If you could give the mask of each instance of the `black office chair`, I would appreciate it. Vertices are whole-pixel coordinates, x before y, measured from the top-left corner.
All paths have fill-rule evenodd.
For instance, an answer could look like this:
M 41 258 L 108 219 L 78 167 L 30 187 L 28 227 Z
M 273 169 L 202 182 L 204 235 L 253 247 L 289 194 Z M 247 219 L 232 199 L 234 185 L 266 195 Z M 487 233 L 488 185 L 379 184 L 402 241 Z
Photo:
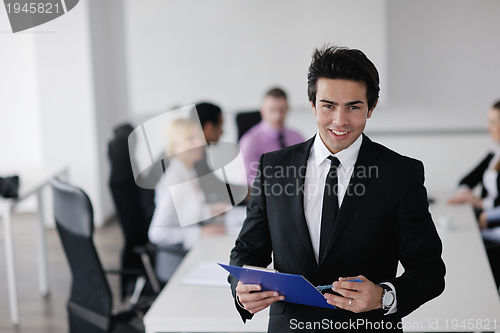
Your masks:
M 170 247 L 157 247 L 148 242 L 148 229 L 155 209 L 154 198 L 154 187 L 169 164 L 169 160 L 163 153 L 156 159 L 156 163 L 141 173 L 140 180 L 142 184 L 147 184 L 151 188 L 147 189 L 138 186 L 135 181 L 132 166 L 133 161 L 130 157 L 128 137 L 133 130 L 131 124 L 123 124 L 114 129 L 115 137 L 109 142 L 108 151 L 111 168 L 109 184 L 120 224 L 124 233 L 125 243 L 122 253 L 122 269 L 139 269 L 148 277 L 143 294 L 150 295 L 157 295 L 163 286 L 168 282 L 157 278 L 157 272 L 166 270 L 170 267 L 154 267 L 153 263 L 160 262 L 166 256 L 183 257 L 186 252 L 174 246 Z M 133 290 L 137 290 L 137 282 L 131 277 L 122 277 L 122 299 Z
M 130 124 L 124 124 L 114 128 L 114 138 L 108 143 L 108 152 L 111 168 L 109 183 L 119 222 L 123 232 L 125 242 L 121 254 L 121 268 L 127 270 L 138 270 L 147 274 L 149 278 L 145 288 L 145 294 L 155 295 L 160 291 L 160 287 L 154 277 L 152 265 L 148 263 L 144 266 L 143 261 L 150 257 L 140 258 L 148 250 L 153 257 L 154 253 L 148 243 L 148 229 L 154 210 L 154 190 L 142 188 L 136 185 L 133 173 L 129 150 L 128 138 L 133 129 Z M 132 294 L 138 287 L 136 278 L 132 276 L 121 276 L 121 294 L 122 300 L 128 295 Z M 142 251 L 134 251 L 138 247 Z M 153 185 L 155 180 L 150 181 Z
M 82 190 L 53 178 L 51 182 L 54 198 L 54 212 L 57 228 L 72 274 L 72 282 L 70 296 L 67 305 L 70 333 L 133 332 L 144 332 L 144 327 L 138 315 L 138 308 L 116 314 L 112 314 L 112 294 L 102 266 L 92 239 L 94 230 L 92 205 L 88 197 Z
M 237 114 L 236 118 L 236 122 L 238 130 L 238 142 L 239 142 L 242 136 L 251 128 L 261 121 L 262 117 L 261 119 L 260 111 L 252 111 L 248 112 L 241 112 Z

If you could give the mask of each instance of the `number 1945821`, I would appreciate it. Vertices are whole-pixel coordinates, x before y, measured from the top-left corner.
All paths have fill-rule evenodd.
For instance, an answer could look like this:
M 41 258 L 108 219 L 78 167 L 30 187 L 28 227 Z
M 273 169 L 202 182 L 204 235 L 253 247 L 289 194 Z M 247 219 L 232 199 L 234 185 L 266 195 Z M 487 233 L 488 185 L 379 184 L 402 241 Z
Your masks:
M 22 6 L 20 3 L 6 4 L 7 11 L 9 14 L 13 12 L 14 13 L 18 13 L 22 12 L 27 13 L 47 13 L 45 14 L 59 13 L 60 8 L 58 3 L 54 4 L 50 3 L 26 3 Z
M 497 330 L 497 320 L 481 319 L 472 319 L 464 320 L 466 319 L 460 321 L 456 319 L 450 320 L 445 320 L 446 328 L 448 329 L 450 328 L 455 330 L 459 328 L 465 330 L 477 330 L 481 331 L 486 330 Z

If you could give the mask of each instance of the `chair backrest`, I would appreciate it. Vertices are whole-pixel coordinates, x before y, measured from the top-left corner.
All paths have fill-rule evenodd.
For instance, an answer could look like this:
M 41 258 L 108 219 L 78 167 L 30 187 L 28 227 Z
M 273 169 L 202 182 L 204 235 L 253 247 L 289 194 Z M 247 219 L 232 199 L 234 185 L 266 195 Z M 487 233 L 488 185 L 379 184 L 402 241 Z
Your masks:
M 251 128 L 261 121 L 262 117 L 261 119 L 260 111 L 251 111 L 249 112 L 242 112 L 237 114 L 236 118 L 236 122 L 238 130 L 238 142 L 245 133 Z
M 154 191 L 140 188 L 136 185 L 132 169 L 128 143 L 128 137 L 133 130 L 132 125 L 125 124 L 114 128 L 115 137 L 108 143 L 108 154 L 111 166 L 109 184 L 119 221 L 124 232 L 126 247 L 130 244 L 132 246 L 145 245 L 147 240 L 147 231 L 154 209 Z M 149 206 L 146 212 L 145 206 Z
M 112 295 L 103 269 L 92 239 L 94 230 L 92 205 L 87 195 L 80 189 L 52 178 L 51 183 L 54 199 L 54 213 L 57 227 L 65 253 L 69 263 L 72 275 L 71 294 L 68 303 L 69 320 L 71 333 L 82 332 L 105 332 L 109 331 L 112 306 Z
M 154 202 L 154 190 L 141 188 L 136 185 L 132 169 L 132 162 L 130 156 L 128 138 L 133 129 L 130 124 L 124 124 L 114 128 L 114 137 L 108 142 L 108 155 L 111 167 L 110 172 L 109 185 L 119 222 L 124 235 L 125 242 L 121 254 L 121 269 L 144 269 L 139 255 L 133 251 L 134 247 L 139 246 L 145 246 L 148 241 L 147 233 L 155 207 Z M 126 275 L 121 275 L 121 294 L 122 300 L 128 295 L 133 293 L 136 280 L 136 276 Z

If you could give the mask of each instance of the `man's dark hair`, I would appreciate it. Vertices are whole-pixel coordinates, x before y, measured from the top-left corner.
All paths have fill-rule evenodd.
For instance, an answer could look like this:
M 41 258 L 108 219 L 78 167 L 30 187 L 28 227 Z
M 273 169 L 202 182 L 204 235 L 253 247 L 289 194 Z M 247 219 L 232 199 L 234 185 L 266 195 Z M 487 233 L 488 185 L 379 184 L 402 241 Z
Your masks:
M 197 113 L 202 129 L 203 129 L 208 122 L 212 123 L 216 127 L 219 123 L 221 115 L 221 109 L 217 106 L 211 103 L 203 102 L 204 103 L 199 103 L 195 104 Z
M 311 64 L 308 71 L 308 96 L 310 101 L 316 104 L 317 82 L 320 78 L 336 79 L 340 79 L 361 82 L 365 82 L 368 107 L 369 110 L 373 109 L 378 98 L 379 94 L 379 75 L 377 70 L 373 63 L 369 60 L 363 52 L 359 50 L 335 46 L 325 46 L 321 49 L 316 49 L 313 54 Z
M 498 101 L 494 104 L 492 108 L 496 109 L 500 111 L 500 100 Z
M 287 96 L 285 92 L 281 89 L 277 87 L 271 89 L 266 93 L 265 97 L 269 97 L 268 96 L 276 98 L 284 98 L 286 101 L 287 97 Z

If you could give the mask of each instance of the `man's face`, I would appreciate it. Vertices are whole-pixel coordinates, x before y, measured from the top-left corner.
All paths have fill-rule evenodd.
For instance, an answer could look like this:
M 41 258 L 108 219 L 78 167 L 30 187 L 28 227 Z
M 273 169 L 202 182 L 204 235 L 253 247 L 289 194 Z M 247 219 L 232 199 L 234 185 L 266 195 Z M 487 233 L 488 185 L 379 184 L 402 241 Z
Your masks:
M 365 127 L 367 119 L 371 117 L 373 110 L 368 110 L 365 84 L 361 82 L 338 79 L 334 79 L 320 78 L 317 83 L 316 106 L 311 102 L 313 114 L 316 115 L 319 130 L 321 138 L 325 144 L 332 153 L 336 153 L 349 147 L 362 133 Z
M 204 127 L 204 133 L 206 141 L 207 142 L 218 142 L 221 135 L 222 135 L 223 131 L 223 119 L 222 112 L 219 117 L 219 121 L 217 125 L 215 125 L 208 121 Z
M 284 125 L 285 118 L 288 111 L 288 105 L 286 99 L 280 97 L 278 98 L 270 96 L 267 96 L 264 100 L 260 111 L 262 118 L 272 126 L 277 129 L 281 129 Z

